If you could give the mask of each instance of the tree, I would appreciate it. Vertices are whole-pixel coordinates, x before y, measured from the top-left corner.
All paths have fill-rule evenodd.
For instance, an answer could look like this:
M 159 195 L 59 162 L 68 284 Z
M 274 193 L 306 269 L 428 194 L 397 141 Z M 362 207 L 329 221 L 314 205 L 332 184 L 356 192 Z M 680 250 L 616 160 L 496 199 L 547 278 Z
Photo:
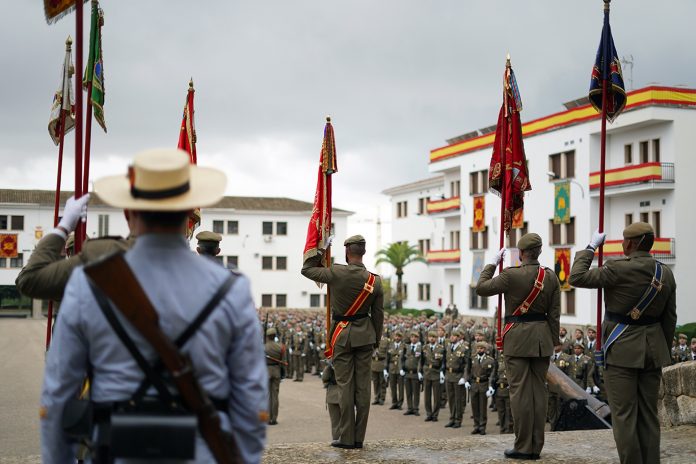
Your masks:
M 376 259 L 376 264 L 387 263 L 395 268 L 397 279 L 396 308 L 401 310 L 403 298 L 403 284 L 402 280 L 405 267 L 409 264 L 415 262 L 426 262 L 416 245 L 410 246 L 407 241 L 392 243 L 381 249 L 375 255 Z

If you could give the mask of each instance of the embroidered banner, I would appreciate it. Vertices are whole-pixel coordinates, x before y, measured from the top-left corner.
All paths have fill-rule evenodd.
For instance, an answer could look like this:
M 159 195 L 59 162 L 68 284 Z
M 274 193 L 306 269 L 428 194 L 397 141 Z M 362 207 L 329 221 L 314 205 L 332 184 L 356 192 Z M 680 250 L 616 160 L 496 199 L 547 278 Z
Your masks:
M 474 204 L 473 213 L 473 225 L 472 232 L 481 232 L 485 230 L 485 196 L 475 196 L 473 199 Z
M 555 251 L 555 257 L 554 261 L 555 265 L 555 271 L 560 283 L 560 288 L 562 291 L 570 289 L 569 279 L 570 269 L 570 248 L 557 248 Z
M 18 251 L 17 234 L 0 234 L 0 258 L 16 258 L 18 255 Z
M 554 224 L 570 223 L 570 183 L 566 181 L 567 182 L 557 182 L 554 186 L 555 195 L 554 193 Z
M 524 227 L 524 216 L 523 209 L 518 209 L 520 210 L 517 210 L 513 213 L 512 226 L 513 229 L 520 229 Z

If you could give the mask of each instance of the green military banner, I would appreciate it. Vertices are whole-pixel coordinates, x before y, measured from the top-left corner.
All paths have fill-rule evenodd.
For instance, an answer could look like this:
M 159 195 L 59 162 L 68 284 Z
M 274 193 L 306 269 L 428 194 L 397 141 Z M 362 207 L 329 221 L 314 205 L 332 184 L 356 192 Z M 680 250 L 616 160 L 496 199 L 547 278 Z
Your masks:
M 554 224 L 570 223 L 570 183 L 566 181 L 564 182 L 559 182 L 554 185 L 554 218 L 553 220 Z

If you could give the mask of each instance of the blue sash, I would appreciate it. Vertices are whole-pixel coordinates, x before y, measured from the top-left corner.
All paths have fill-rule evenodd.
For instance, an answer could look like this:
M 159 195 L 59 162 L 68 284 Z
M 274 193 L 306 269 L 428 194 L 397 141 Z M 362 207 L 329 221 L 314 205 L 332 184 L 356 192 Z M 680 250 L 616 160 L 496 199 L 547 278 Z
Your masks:
M 648 306 L 649 306 L 662 288 L 662 266 L 657 260 L 655 263 L 655 270 L 653 278 L 649 286 L 644 293 L 639 301 L 631 311 L 626 315 L 637 321 Z M 605 358 L 609 348 L 625 331 L 629 325 L 624 323 L 617 323 L 609 335 L 603 347 L 603 351 L 595 353 L 595 358 L 598 365 L 603 366 Z

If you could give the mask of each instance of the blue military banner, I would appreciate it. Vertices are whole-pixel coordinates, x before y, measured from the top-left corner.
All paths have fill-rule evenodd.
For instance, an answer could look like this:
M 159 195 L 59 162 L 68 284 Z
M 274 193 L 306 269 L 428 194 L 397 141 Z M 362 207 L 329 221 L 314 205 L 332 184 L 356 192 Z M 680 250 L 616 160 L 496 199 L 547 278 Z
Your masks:
M 606 82 L 607 89 L 606 116 L 608 121 L 612 122 L 621 112 L 624 108 L 626 103 L 626 96 L 620 61 L 614 44 L 609 21 L 609 10 L 607 4 L 604 11 L 604 23 L 600 42 L 594 66 L 592 72 L 589 93 L 589 101 L 598 112 L 602 112 L 603 104 L 602 90 Z

